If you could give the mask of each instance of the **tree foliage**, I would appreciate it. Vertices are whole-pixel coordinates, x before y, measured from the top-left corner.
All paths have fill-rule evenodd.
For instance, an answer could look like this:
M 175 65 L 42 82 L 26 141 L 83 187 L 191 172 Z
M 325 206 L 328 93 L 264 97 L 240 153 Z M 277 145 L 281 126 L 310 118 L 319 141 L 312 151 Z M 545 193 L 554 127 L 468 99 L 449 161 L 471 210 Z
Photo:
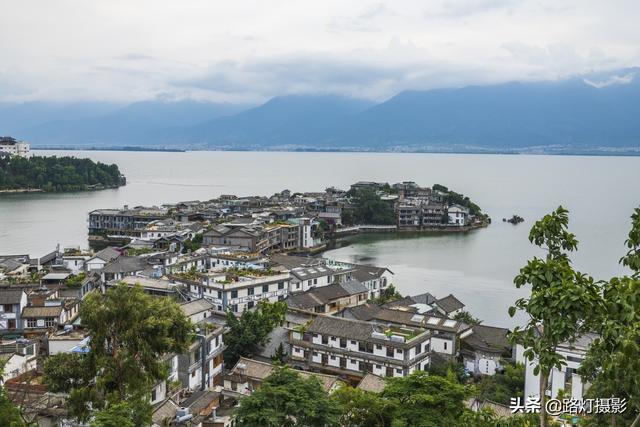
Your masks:
M 68 355 L 55 357 L 45 365 L 45 382 L 58 390 L 69 392 L 68 404 L 71 415 L 81 420 L 88 420 L 92 410 L 107 410 L 104 416 L 117 417 L 121 410 L 113 407 L 119 402 L 130 402 L 140 420 L 136 425 L 145 425 L 150 419 L 149 405 L 145 398 L 153 384 L 166 379 L 168 373 L 162 358 L 166 353 L 179 353 L 185 351 L 193 338 L 193 326 L 175 301 L 165 298 L 155 298 L 146 294 L 139 286 L 130 287 L 122 283 L 107 290 L 106 294 L 90 293 L 84 301 L 80 310 L 82 323 L 90 335 L 89 352 L 83 356 Z M 70 375 L 70 379 L 65 380 L 63 375 Z M 78 362 L 78 366 L 72 366 L 74 361 Z
M 474 317 L 470 312 L 466 311 L 459 311 L 453 318 L 458 321 L 465 323 L 469 325 L 477 325 L 481 323 L 480 319 Z
M 54 392 L 69 393 L 72 389 L 85 387 L 89 385 L 93 378 L 93 370 L 88 366 L 89 360 L 87 356 L 83 354 L 69 353 L 61 353 L 47 357 L 44 361 L 44 383 L 50 391 Z
M 591 277 L 576 271 L 572 268 L 568 253 L 577 249 L 577 240 L 574 234 L 567 231 L 569 219 L 567 210 L 561 206 L 535 223 L 529 235 L 529 241 L 547 251 L 544 259 L 535 257 L 522 268 L 514 280 L 518 288 L 528 285 L 532 288 L 529 298 L 519 298 L 509 310 L 510 316 L 514 316 L 517 310 L 525 312 L 530 319 L 524 327 L 516 327 L 511 336 L 513 341 L 525 348 L 524 356 L 529 360 L 538 360 L 534 373 L 540 375 L 541 426 L 547 425 L 544 411 L 547 385 L 549 376 L 553 368 L 560 368 L 566 363 L 564 357 L 556 351 L 559 344 L 577 339 L 582 334 L 590 331 L 589 320 L 597 309 L 599 302 L 598 288 Z
M 338 404 L 340 411 L 340 425 L 344 427 L 383 427 L 390 424 L 391 420 L 391 408 L 389 402 L 378 395 L 379 394 L 369 392 L 356 388 L 345 386 L 340 388 L 333 393 L 332 397 Z
M 5 425 L 11 427 L 21 427 L 26 425 L 21 416 L 20 411 L 12 402 L 7 394 L 2 381 L 0 381 L 0 425 Z M 0 378 L 3 378 L 4 372 L 4 362 L 0 362 Z
M 382 200 L 378 194 L 372 189 L 365 189 L 350 190 L 351 194 L 351 200 L 354 208 L 350 222 L 354 224 L 365 224 L 390 225 L 396 223 L 396 216 L 392 205 Z
M 468 391 L 464 386 L 444 377 L 432 376 L 422 371 L 418 371 L 408 377 L 388 378 L 386 387 L 380 396 L 389 402 L 391 408 L 394 426 L 439 427 L 454 426 L 465 411 L 464 400 L 468 395 Z
M 318 378 L 313 376 L 304 379 L 296 372 L 287 368 L 277 368 L 263 383 L 259 389 L 255 391 L 249 396 L 242 398 L 236 414 L 237 425 L 243 427 L 266 427 L 299 426 L 317 427 L 338 426 L 339 409 L 338 404 L 325 393 Z
M 46 191 L 73 191 L 86 190 L 93 186 L 104 187 L 115 187 L 123 184 L 122 176 L 116 164 L 108 165 L 88 159 L 79 159 L 71 157 L 59 157 L 53 156 L 49 157 L 33 156 L 29 158 L 15 156 L 10 158 L 0 159 L 0 190 L 23 189 L 40 189 Z
M 481 399 L 487 400 L 506 405 L 510 405 L 510 399 L 516 397 L 523 398 L 524 391 L 525 371 L 525 366 L 522 364 L 506 364 L 504 371 L 490 376 L 488 375 L 482 376 L 476 384 L 476 390 L 477 396 Z
M 622 265 L 629 267 L 632 272 L 631 276 L 615 277 L 604 285 L 602 295 L 602 309 L 597 312 L 597 320 L 594 324 L 599 337 L 593 342 L 581 367 L 580 371 L 592 384 L 588 394 L 593 397 L 614 397 L 626 399 L 628 408 L 625 414 L 619 415 L 616 420 L 618 425 L 631 425 L 633 418 L 640 418 L 640 373 L 640 327 L 640 208 L 636 208 L 632 216 L 632 227 L 626 242 L 629 251 L 620 261 Z M 611 416 L 599 415 L 590 420 L 595 425 L 608 425 L 614 421 Z
M 287 306 L 285 302 L 278 302 L 270 303 L 266 301 L 260 301 L 255 310 L 245 310 L 240 317 L 235 316 L 230 310 L 227 314 L 227 326 L 230 330 L 225 336 L 225 340 L 226 348 L 224 354 L 225 363 L 229 366 L 233 366 L 240 357 L 250 357 L 258 353 L 268 342 L 268 336 L 275 327 L 283 324 Z

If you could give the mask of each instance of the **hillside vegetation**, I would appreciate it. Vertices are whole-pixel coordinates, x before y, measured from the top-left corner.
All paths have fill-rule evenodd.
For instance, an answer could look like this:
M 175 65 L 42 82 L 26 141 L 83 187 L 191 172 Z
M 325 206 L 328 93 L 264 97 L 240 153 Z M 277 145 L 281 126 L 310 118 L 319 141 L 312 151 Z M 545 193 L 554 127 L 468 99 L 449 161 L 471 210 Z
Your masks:
M 87 159 L 79 159 L 71 157 L 43 157 L 35 156 L 30 158 L 15 157 L 0 159 L 0 190 L 31 190 L 35 189 L 47 192 L 78 191 L 118 187 L 125 184 L 125 179 L 115 164 L 109 165 Z

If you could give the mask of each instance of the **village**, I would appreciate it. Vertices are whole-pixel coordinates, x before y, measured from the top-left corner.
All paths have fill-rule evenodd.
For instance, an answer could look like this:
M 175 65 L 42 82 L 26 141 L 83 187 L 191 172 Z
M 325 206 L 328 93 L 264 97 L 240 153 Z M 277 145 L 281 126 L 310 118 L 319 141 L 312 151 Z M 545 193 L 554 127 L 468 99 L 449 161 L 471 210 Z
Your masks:
M 404 377 L 453 363 L 459 365 L 468 376 L 481 378 L 502 373 L 507 365 L 525 361 L 522 347 L 510 344 L 508 328 L 486 325 L 465 310 L 465 304 L 453 295 L 432 295 L 427 288 L 420 295 L 400 295 L 404 284 L 395 282 L 391 269 L 314 256 L 342 235 L 360 232 L 420 231 L 424 230 L 459 231 L 487 226 L 489 219 L 468 199 L 443 187 L 423 188 L 412 182 L 396 184 L 357 182 L 348 192 L 331 188 L 322 193 L 293 193 L 287 190 L 268 198 L 225 196 L 206 202 L 192 201 L 163 206 L 93 210 L 88 216 L 89 244 L 95 249 L 59 248 L 38 258 L 25 254 L 0 254 L 0 357 L 6 360 L 3 382 L 9 396 L 40 425 L 69 422 L 64 393 L 50 392 L 42 382 L 43 366 L 48 357 L 63 353 L 86 354 L 90 338 L 79 315 L 82 302 L 93 293 L 103 293 L 115 286 L 139 286 L 147 295 L 177 301 L 184 315 L 202 332 L 185 353 L 164 355 L 169 376 L 147 390 L 154 425 L 187 425 L 221 427 L 234 426 L 234 410 L 242 398 L 253 393 L 278 365 L 284 364 L 304 375 L 319 378 L 327 394 L 346 384 L 375 394 L 383 390 L 386 378 Z M 225 336 L 229 331 L 228 312 L 239 317 L 263 303 L 286 303 L 285 321 L 271 330 L 259 353 L 230 363 L 224 359 Z M 582 398 L 583 385 L 573 366 L 553 374 L 553 396 L 568 388 L 575 398 Z M 476 409 L 488 404 L 500 414 L 510 415 L 509 407 L 495 402 L 471 400 L 469 406 Z M 367 203 L 382 204 L 391 217 L 367 218 Z M 538 387 L 531 363 L 527 364 L 525 393 L 534 394 Z M 569 360 L 581 360 L 587 344 L 568 348 Z

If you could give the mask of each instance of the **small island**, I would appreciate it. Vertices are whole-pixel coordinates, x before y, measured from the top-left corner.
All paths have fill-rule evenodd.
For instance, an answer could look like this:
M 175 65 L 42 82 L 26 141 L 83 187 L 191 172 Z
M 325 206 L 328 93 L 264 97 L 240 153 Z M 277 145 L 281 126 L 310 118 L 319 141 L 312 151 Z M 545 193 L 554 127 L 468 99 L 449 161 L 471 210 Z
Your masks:
M 116 188 L 126 184 L 126 179 L 121 173 L 117 165 L 113 164 L 109 165 L 99 162 L 95 162 L 89 159 L 80 159 L 72 157 L 42 157 L 38 156 L 28 157 L 14 155 L 12 156 L 0 156 L 0 193 L 41 192 L 62 192 L 98 190 L 110 188 Z

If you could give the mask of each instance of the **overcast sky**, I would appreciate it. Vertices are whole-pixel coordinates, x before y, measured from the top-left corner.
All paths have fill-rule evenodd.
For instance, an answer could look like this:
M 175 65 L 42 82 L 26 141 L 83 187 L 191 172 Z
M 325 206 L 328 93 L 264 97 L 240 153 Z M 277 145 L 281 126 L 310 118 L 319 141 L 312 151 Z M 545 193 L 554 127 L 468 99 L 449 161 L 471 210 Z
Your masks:
M 399 0 L 382 2 L 349 0 L 271 0 L 267 1 L 165 0 L 0 0 L 0 101 L 45 100 L 96 100 L 129 101 L 160 98 L 173 99 L 187 98 L 234 102 L 257 102 L 276 95 L 307 93 L 332 93 L 381 100 L 405 89 L 420 89 L 500 82 L 511 80 L 554 79 L 568 75 L 640 65 L 640 0 Z

